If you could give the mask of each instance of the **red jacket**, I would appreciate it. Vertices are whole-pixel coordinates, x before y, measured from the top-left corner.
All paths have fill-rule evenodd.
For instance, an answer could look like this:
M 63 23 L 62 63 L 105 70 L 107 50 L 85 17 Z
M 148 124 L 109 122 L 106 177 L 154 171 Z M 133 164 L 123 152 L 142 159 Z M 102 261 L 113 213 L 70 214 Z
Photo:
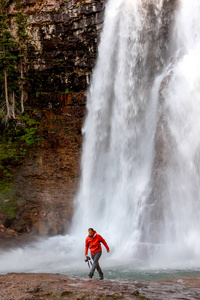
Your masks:
M 94 234 L 93 237 L 89 236 L 86 238 L 85 243 L 85 255 L 87 255 L 88 251 L 88 247 L 90 250 L 91 254 L 95 255 L 97 252 L 102 251 L 101 244 L 102 242 L 103 244 L 107 250 L 108 252 L 109 250 L 109 248 L 106 242 L 101 236 L 102 235 L 96 234 L 96 230 Z

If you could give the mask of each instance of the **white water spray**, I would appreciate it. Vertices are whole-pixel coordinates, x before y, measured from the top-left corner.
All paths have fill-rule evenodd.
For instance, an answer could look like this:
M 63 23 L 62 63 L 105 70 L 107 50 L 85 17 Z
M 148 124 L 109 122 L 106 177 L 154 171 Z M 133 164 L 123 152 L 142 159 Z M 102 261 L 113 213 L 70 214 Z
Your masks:
M 88 114 L 84 128 L 85 138 L 82 163 L 82 180 L 78 197 L 73 229 L 86 231 L 87 227 L 93 226 L 109 237 L 109 241 L 116 257 L 125 256 L 129 259 L 140 253 L 140 257 L 146 255 L 157 260 L 169 257 L 170 260 L 185 259 L 193 259 L 196 254 L 199 259 L 200 241 L 198 232 L 200 227 L 200 176 L 199 172 L 200 160 L 200 120 L 199 116 L 200 102 L 200 54 L 200 5 L 198 1 L 179 1 L 180 13 L 177 20 L 174 36 L 170 41 L 167 51 L 162 43 L 162 27 L 165 20 L 165 1 L 121 1 L 111 0 L 108 6 L 97 65 L 94 72 L 93 79 L 88 95 Z M 151 62 L 156 59 L 156 64 Z
M 164 102 L 162 107 L 163 115 L 163 122 L 167 131 L 167 136 L 165 143 L 167 158 L 163 168 L 165 185 L 164 190 L 164 195 L 162 201 L 164 204 L 164 211 L 162 239 L 165 245 L 160 254 L 161 259 L 165 257 L 170 259 L 165 261 L 167 265 L 171 260 L 180 262 L 184 265 L 190 261 L 199 266 L 200 260 L 200 238 L 199 234 L 200 222 L 200 121 L 199 117 L 200 113 L 200 18 L 200 2 L 195 0 L 193 1 L 181 1 L 180 6 L 180 14 L 176 24 L 177 26 L 176 36 L 177 42 L 177 51 L 174 55 L 175 62 L 172 66 L 169 77 L 169 81 L 166 87 L 163 91 Z
M 83 131 L 85 135 L 82 160 L 82 179 L 80 189 L 77 198 L 77 208 L 74 219 L 73 231 L 77 233 L 83 228 L 82 234 L 91 226 L 100 230 L 103 234 L 108 236 L 112 249 L 119 249 L 120 256 L 125 250 L 127 254 L 133 254 L 134 245 L 139 242 L 140 236 L 139 219 L 149 193 L 152 170 L 152 164 L 154 156 L 154 135 L 157 120 L 156 116 L 157 106 L 157 90 L 152 90 L 153 80 L 155 76 L 152 68 L 157 69 L 155 65 L 150 66 L 151 62 L 148 56 L 152 45 L 152 41 L 148 34 L 154 39 L 158 38 L 161 24 L 160 15 L 162 5 L 160 0 L 156 5 L 152 0 L 153 12 L 157 18 L 155 22 L 150 19 L 148 8 L 139 1 L 122 1 L 111 0 L 108 4 L 102 40 L 99 49 L 99 56 L 88 95 L 87 103 L 88 113 Z M 155 47 L 156 53 L 152 53 L 153 57 L 161 55 L 160 47 Z
M 70 235 L 65 237 L 56 237 L 22 250 L 17 250 L 1 255 L 1 271 L 67 271 L 70 267 L 81 269 L 81 264 L 75 261 L 82 260 L 84 253 L 84 242 L 88 227 L 94 227 L 107 241 L 111 249 L 109 260 L 111 265 L 121 258 L 128 261 L 137 257 L 144 260 L 148 257 L 153 266 L 173 268 L 179 266 L 185 267 L 200 266 L 200 239 L 199 234 L 200 218 L 200 106 L 200 4 L 198 0 L 178 1 L 177 14 L 172 10 L 177 21 L 170 26 L 175 29 L 174 33 L 165 31 L 168 7 L 165 0 L 138 1 L 130 0 L 110 0 L 107 5 L 104 27 L 99 48 L 99 55 L 88 94 L 87 105 L 88 113 L 83 130 L 84 140 L 82 159 L 82 177 L 79 191 L 75 200 L 76 208 Z

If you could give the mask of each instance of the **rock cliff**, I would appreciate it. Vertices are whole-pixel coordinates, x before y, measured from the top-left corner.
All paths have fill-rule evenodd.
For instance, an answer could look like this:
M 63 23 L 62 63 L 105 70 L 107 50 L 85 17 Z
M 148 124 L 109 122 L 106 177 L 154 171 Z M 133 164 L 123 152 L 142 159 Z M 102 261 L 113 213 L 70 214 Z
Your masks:
M 73 209 L 73 199 L 77 191 L 80 165 L 80 156 L 82 139 L 81 130 L 85 109 L 86 90 L 90 80 L 90 75 L 96 59 L 98 43 L 102 26 L 105 4 L 106 0 L 80 0 L 23 0 L 19 9 L 15 1 L 11 1 L 8 12 L 11 17 L 19 10 L 28 16 L 28 29 L 31 46 L 31 50 L 28 55 L 30 63 L 27 75 L 29 79 L 27 89 L 28 98 L 25 104 L 31 111 L 32 116 L 40 122 L 40 129 L 41 141 L 38 145 L 33 147 L 29 158 L 26 158 L 22 165 L 17 166 L 12 172 L 14 177 L 13 191 L 18 202 L 22 203 L 16 211 L 16 217 L 4 219 L 4 225 L 19 232 L 28 232 L 43 235 L 52 235 L 65 233 L 70 225 Z

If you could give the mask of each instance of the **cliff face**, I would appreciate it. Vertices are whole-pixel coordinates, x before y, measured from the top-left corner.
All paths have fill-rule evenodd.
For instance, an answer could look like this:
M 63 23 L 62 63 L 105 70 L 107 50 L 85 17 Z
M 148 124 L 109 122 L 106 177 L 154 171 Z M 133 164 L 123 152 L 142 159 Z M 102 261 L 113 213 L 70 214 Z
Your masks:
M 14 187 L 15 193 L 18 199 L 23 199 L 25 205 L 18 212 L 17 218 L 13 220 L 10 225 L 12 229 L 24 232 L 33 232 L 39 234 L 48 234 L 52 235 L 66 232 L 70 224 L 73 211 L 73 200 L 78 186 L 82 137 L 81 133 L 81 129 L 84 113 L 84 107 L 74 106 L 67 106 L 64 111 L 54 110 L 41 110 L 41 132 L 42 140 L 31 155 L 15 172 L 15 182 Z
M 40 0 L 27 0 L 23 2 L 22 11 L 29 16 L 28 20 L 31 25 L 29 33 L 34 50 L 30 55 L 32 66 L 29 73 L 34 79 L 34 83 L 30 87 L 30 94 L 44 95 L 48 94 L 48 102 L 57 93 L 69 91 L 78 92 L 86 89 L 91 71 L 94 66 L 97 52 L 97 45 L 99 36 L 102 26 L 104 11 L 105 0 L 96 1 L 88 0 L 79 1 L 75 0 L 71 1 L 67 0 L 50 0 L 44 1 Z M 11 5 L 9 13 L 12 14 L 16 11 L 15 4 Z M 46 101 L 46 96 L 42 98 Z
M 32 46 L 29 56 L 30 64 L 28 73 L 29 83 L 27 90 L 28 96 L 25 106 L 31 108 L 32 114 L 40 123 L 40 130 L 41 140 L 40 144 L 33 148 L 30 157 L 26 159 L 22 165 L 13 170 L 14 180 L 13 192 L 21 204 L 16 212 L 16 217 L 5 220 L 4 225 L 20 232 L 30 232 L 44 235 L 49 234 L 53 235 L 66 232 L 71 221 L 73 210 L 73 201 L 78 185 L 82 137 L 81 130 L 85 109 L 86 92 L 91 72 L 96 60 L 99 35 L 101 31 L 104 13 L 105 0 L 96 1 L 88 0 L 44 0 L 23 0 L 21 10 L 28 16 L 30 41 Z M 9 7 L 9 15 L 16 13 L 17 9 L 15 1 Z

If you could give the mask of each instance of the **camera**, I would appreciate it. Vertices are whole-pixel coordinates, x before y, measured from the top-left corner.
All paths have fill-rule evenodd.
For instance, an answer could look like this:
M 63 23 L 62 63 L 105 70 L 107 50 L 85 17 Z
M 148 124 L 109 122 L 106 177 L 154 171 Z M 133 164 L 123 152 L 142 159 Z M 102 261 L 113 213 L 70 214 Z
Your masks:
M 88 257 L 86 259 L 85 257 L 85 262 L 87 262 L 92 258 Z

